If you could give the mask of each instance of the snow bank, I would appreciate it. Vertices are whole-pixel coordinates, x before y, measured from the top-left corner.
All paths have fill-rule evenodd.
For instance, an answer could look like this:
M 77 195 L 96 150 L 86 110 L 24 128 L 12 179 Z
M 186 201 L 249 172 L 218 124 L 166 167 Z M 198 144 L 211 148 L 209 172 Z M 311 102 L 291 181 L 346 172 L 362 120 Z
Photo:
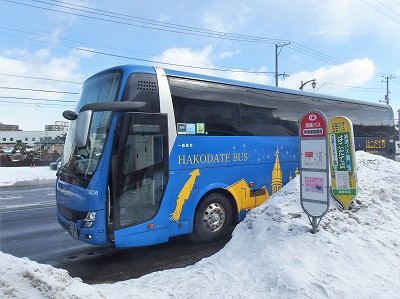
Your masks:
M 56 269 L 48 265 L 39 264 L 24 258 L 17 258 L 7 254 L 0 253 L 0 298 L 89 298 L 106 298 L 102 291 L 94 287 L 82 283 L 81 279 L 77 278 L 71 278 L 66 270 Z
M 49 166 L 44 166 L 40 167 L 0 167 L 0 187 L 9 186 L 14 186 L 33 185 L 50 183 L 55 182 L 56 178 L 56 171 L 49 168 Z
M 299 200 L 299 178 L 294 179 L 265 204 L 254 210 L 235 229 L 232 240 L 220 252 L 190 267 L 155 273 L 133 280 L 102 286 L 108 298 L 120 298 L 119 294 L 126 294 L 126 298 L 166 297 L 189 298 L 205 298 L 213 296 L 223 298 L 314 298 L 329 297 L 352 298 L 397 298 L 400 293 L 400 257 L 398 253 L 400 245 L 400 237 L 397 231 L 400 223 L 400 164 L 383 158 L 358 151 L 357 156 L 359 183 L 359 194 L 352 211 L 341 212 L 333 201 L 329 212 L 323 219 L 319 232 L 314 235 L 310 233 L 310 225 L 306 215 L 302 211 Z
M 218 253 L 191 266 L 181 269 L 174 269 L 153 273 L 140 278 L 116 283 L 90 286 L 77 279 L 70 278 L 65 271 L 13 257 L 0 253 L 0 297 L 42 297 L 70 298 L 74 296 L 90 298 L 173 298 L 322 298 L 398 298 L 400 293 L 399 279 L 400 275 L 400 234 L 396 231 L 400 224 L 400 163 L 362 152 L 357 152 L 357 158 L 359 193 L 351 211 L 341 211 L 333 201 L 329 212 L 323 219 L 318 233 L 311 234 L 309 221 L 299 205 L 299 181 L 297 177 L 261 206 L 255 209 L 235 229 L 232 240 Z

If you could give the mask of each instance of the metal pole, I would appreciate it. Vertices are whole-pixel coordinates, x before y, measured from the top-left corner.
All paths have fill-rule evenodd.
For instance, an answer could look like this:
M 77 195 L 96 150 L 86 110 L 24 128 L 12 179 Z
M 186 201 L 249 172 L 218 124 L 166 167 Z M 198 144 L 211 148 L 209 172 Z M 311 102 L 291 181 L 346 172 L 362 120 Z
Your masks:
M 389 104 L 389 80 L 397 77 L 395 76 L 390 75 L 388 76 L 382 76 L 386 82 L 386 90 L 385 101 L 388 106 Z
M 290 45 L 290 42 L 286 42 L 288 43 L 278 44 L 276 44 L 275 47 L 275 84 L 278 88 L 278 78 L 280 75 L 287 76 L 289 75 L 284 74 L 286 73 L 280 74 L 278 72 L 278 57 L 280 53 L 280 52 L 284 46 L 289 45 Z M 281 48 L 279 52 L 278 49 L 280 48 Z
M 315 217 L 312 217 L 312 224 L 311 222 L 312 226 L 312 232 L 314 235 L 317 231 L 318 224 L 317 223 L 317 219 L 319 218 Z
M 276 44 L 275 47 L 275 86 L 278 87 L 278 44 Z

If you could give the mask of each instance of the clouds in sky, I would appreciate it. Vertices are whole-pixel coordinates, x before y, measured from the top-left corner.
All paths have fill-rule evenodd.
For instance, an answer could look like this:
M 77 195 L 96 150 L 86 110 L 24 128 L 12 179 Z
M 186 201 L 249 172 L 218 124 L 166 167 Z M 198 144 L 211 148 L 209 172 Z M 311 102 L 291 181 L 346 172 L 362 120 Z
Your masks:
M 55 119 L 61 119 L 62 110 L 74 108 L 74 103 L 65 103 L 59 101 L 61 100 L 76 100 L 78 95 L 49 92 L 43 92 L 46 91 L 63 91 L 80 93 L 80 85 L 59 81 L 83 82 L 84 76 L 79 73 L 80 63 L 80 56 L 71 51 L 67 56 L 56 56 L 48 49 L 41 49 L 31 52 L 25 49 L 11 49 L 3 51 L 0 55 L 0 69 L 1 85 L 8 88 L 0 88 L 1 106 L 1 122 L 9 124 L 16 124 L 20 125 L 20 129 L 27 130 L 44 130 L 43 123 L 52 124 Z M 38 101 L 32 101 L 32 99 L 46 99 L 38 104 Z M 38 80 L 32 78 L 45 78 L 54 80 Z M 45 90 L 43 91 L 33 91 L 34 90 Z M 53 115 L 55 112 L 58 116 Z
M 251 82 L 263 84 L 270 84 L 271 80 L 270 76 L 266 74 L 239 72 L 226 72 L 219 69 L 229 69 L 221 66 L 223 63 L 223 59 L 236 54 L 232 52 L 225 51 L 218 53 L 214 50 L 213 46 L 209 45 L 202 49 L 198 50 L 187 48 L 171 48 L 164 51 L 161 56 L 155 56 L 152 60 L 164 63 L 188 65 L 199 67 L 197 68 L 191 68 L 175 66 L 160 65 L 169 68 L 178 69 L 183 71 L 197 73 L 211 76 L 222 77 L 231 79 Z M 267 70 L 265 66 L 253 71 L 262 72 L 266 72 Z M 218 63 L 219 67 L 215 64 Z
M 252 16 L 253 10 L 246 2 L 232 3 L 228 5 L 224 2 L 219 3 L 213 3 L 210 8 L 204 9 L 201 11 L 204 27 L 210 30 L 225 32 L 234 32 L 238 30 L 240 26 L 247 25 Z
M 367 58 L 362 59 L 355 59 L 349 62 L 344 63 L 340 65 L 336 65 L 327 67 L 323 67 L 315 70 L 302 71 L 291 75 L 283 81 L 282 81 L 280 85 L 287 88 L 298 89 L 301 81 L 305 82 L 318 77 L 317 88 L 322 87 L 322 84 L 327 83 L 334 83 L 340 85 L 344 85 L 339 89 L 346 89 L 346 86 L 363 86 L 374 76 L 376 68 L 373 61 Z M 305 85 L 304 90 L 312 91 L 311 85 Z M 323 94 L 323 89 L 321 91 Z
M 279 72 L 289 73 L 290 77 L 280 81 L 279 86 L 298 89 L 301 82 L 316 78 L 318 92 L 357 98 L 344 92 L 350 90 L 345 86 L 376 87 L 380 85 L 381 77 L 376 75 L 383 72 L 395 75 L 400 79 L 400 69 L 395 51 L 400 46 L 399 25 L 369 5 L 377 6 L 381 3 L 400 13 L 400 6 L 388 0 L 377 1 L 327 0 L 276 1 L 252 0 L 213 1 L 207 0 L 188 4 L 185 0 L 177 0 L 172 3 L 155 0 L 152 6 L 143 5 L 139 10 L 136 3 L 124 1 L 117 4 L 102 0 L 68 0 L 66 6 L 73 7 L 73 11 L 51 4 L 41 4 L 52 9 L 42 10 L 10 3 L 0 3 L 0 17 L 11 30 L 5 31 L 0 26 L 0 34 L 19 35 L 19 39 L 0 40 L 0 73 L 49 78 L 68 81 L 81 82 L 92 74 L 110 66 L 128 63 L 149 64 L 149 60 L 165 63 L 162 67 L 263 84 L 274 85 L 274 49 L 279 40 L 291 40 L 317 52 L 313 53 L 318 57 L 320 52 L 330 56 L 338 64 L 307 55 L 307 48 L 299 52 L 286 46 L 279 58 Z M 181 26 L 252 36 L 259 36 L 272 39 L 270 43 L 254 43 L 218 38 L 207 38 L 195 33 L 181 34 L 175 33 Z M 22 78 L 1 76 L 3 85 L 39 89 L 78 91 L 80 87 L 59 82 L 31 80 Z M 32 128 L 26 118 L 29 113 L 13 118 L 9 113 L 19 106 L 15 106 L 6 107 L 0 120 L 5 123 L 20 124 L 24 130 Z M 70 13 L 86 14 L 82 6 L 87 6 L 97 9 L 99 19 L 78 17 Z M 154 28 L 152 19 L 175 24 L 166 31 Z M 98 55 L 85 51 L 75 51 L 76 47 L 115 54 L 115 56 Z M 49 94 L 34 92 L 24 92 L 24 97 L 49 98 Z M 22 96 L 22 91 L 0 90 L 0 95 Z M 262 73 L 228 72 L 219 69 L 244 69 Z M 117 12 L 109 23 L 99 20 L 106 17 L 107 12 Z M 366 100 L 377 102 L 384 92 L 380 89 L 381 95 L 375 94 Z M 52 99 L 68 99 L 64 94 L 51 94 Z M 190 65 L 204 68 L 184 68 L 176 65 Z M 32 108 L 35 112 L 45 110 L 45 106 Z M 39 118 L 50 119 L 43 111 Z M 4 6 L 10 9 L 6 14 L 1 10 Z M 336 89 L 328 88 L 330 83 L 336 84 Z M 303 90 L 312 91 L 310 83 Z M 50 123 L 61 118 L 52 116 Z M 57 109 L 46 109 L 48 115 Z M 53 9 L 64 11 L 68 14 L 57 13 Z M 44 129 L 43 121 L 38 129 Z M 381 5 L 382 11 L 390 12 Z M 124 22 L 118 23 L 118 16 Z M 147 22 L 137 22 L 141 18 Z
M 188 48 L 172 48 L 168 49 L 160 56 L 154 57 L 153 60 L 166 63 L 190 65 L 207 68 L 209 69 L 190 69 L 185 67 L 173 66 L 174 69 L 179 69 L 183 71 L 199 73 L 206 75 L 222 77 L 236 80 L 273 85 L 274 83 L 274 74 L 264 74 L 240 72 L 226 72 L 218 70 L 218 65 L 223 65 L 223 58 L 227 56 L 234 55 L 234 53 L 226 54 L 221 55 L 215 52 L 212 46 L 208 46 L 200 50 L 196 50 Z M 317 77 L 319 86 L 324 83 L 334 82 L 342 86 L 338 89 L 346 89 L 346 86 L 362 86 L 374 76 L 376 68 L 373 61 L 367 58 L 353 60 L 342 64 L 319 68 L 314 70 L 305 70 L 292 74 L 284 80 L 280 80 L 280 86 L 292 89 L 298 89 L 301 81 L 307 81 Z M 264 72 L 272 72 L 265 66 L 253 71 Z M 312 90 L 310 85 L 306 85 L 304 90 Z

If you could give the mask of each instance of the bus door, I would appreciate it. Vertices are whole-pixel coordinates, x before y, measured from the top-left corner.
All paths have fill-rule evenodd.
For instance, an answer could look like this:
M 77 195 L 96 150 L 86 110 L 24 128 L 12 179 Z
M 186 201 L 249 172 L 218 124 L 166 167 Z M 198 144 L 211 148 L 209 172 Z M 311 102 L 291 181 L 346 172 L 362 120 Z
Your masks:
M 113 227 L 115 246 L 120 247 L 148 245 L 168 241 L 168 233 L 150 233 L 148 221 L 158 221 L 153 231 L 168 227 L 168 217 L 161 214 L 158 220 L 153 220 L 157 215 L 160 209 L 168 178 L 168 123 L 166 114 L 132 113 L 126 113 L 117 120 L 112 159 L 112 195 L 109 206 L 109 223 Z M 165 219 L 165 224 L 160 224 L 160 219 Z M 165 203 L 162 210 L 169 211 L 168 207 L 164 209 Z M 165 236 L 166 240 L 160 240 Z M 142 232 L 149 232 L 147 235 Z

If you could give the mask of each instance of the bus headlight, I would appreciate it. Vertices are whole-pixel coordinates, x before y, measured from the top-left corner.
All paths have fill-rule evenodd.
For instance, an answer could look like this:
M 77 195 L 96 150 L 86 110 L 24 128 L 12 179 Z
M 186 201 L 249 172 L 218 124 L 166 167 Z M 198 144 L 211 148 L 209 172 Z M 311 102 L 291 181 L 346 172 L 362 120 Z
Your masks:
M 96 212 L 88 212 L 85 219 L 83 220 L 84 224 L 84 227 L 87 228 L 91 228 L 93 225 L 94 221 L 96 217 Z

